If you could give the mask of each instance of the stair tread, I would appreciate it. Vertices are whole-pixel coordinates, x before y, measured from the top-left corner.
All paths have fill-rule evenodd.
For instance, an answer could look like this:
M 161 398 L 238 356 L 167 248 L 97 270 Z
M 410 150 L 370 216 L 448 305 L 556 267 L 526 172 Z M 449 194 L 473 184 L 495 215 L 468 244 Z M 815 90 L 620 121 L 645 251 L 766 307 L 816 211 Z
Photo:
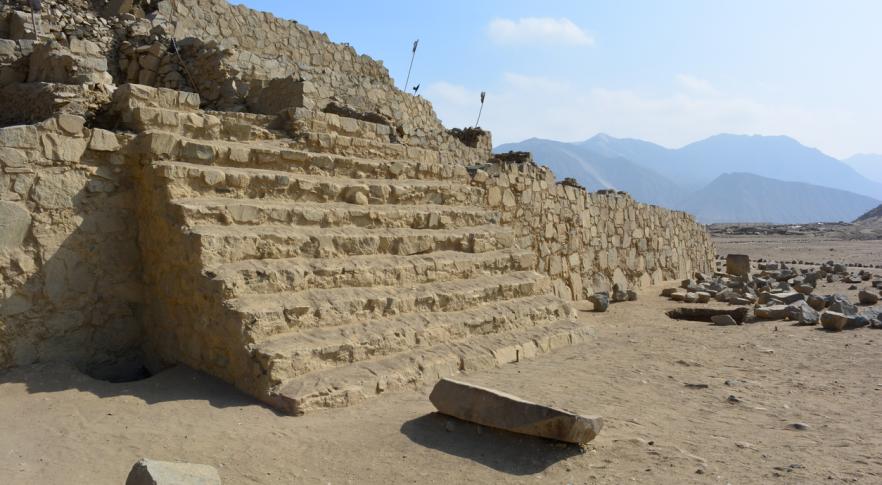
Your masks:
M 213 270 L 219 279 L 223 274 L 227 274 L 245 270 L 260 272 L 271 271 L 277 269 L 292 269 L 307 268 L 311 270 L 334 270 L 338 268 L 351 267 L 367 268 L 411 265 L 420 263 L 459 262 L 470 264 L 505 257 L 529 256 L 533 254 L 532 250 L 524 249 L 509 248 L 483 253 L 465 253 L 457 251 L 439 251 L 426 254 L 408 255 L 366 255 L 350 256 L 343 258 L 310 258 L 302 257 L 271 259 L 251 259 L 222 264 Z
M 228 174 L 259 175 L 270 177 L 284 177 L 303 180 L 318 184 L 355 185 L 379 185 L 383 184 L 404 186 L 423 187 L 445 187 L 456 186 L 471 187 L 470 185 L 449 180 L 423 179 L 404 178 L 400 179 L 390 178 L 359 178 L 343 176 L 319 175 L 295 172 L 246 167 L 237 167 L 222 165 L 209 165 L 178 161 L 164 161 L 153 164 L 156 166 L 171 166 L 203 171 L 218 171 Z
M 270 151 L 277 151 L 284 152 L 288 159 L 283 160 L 294 164 L 299 163 L 291 157 L 314 159 L 321 157 L 329 157 L 334 161 L 338 163 L 380 167 L 389 166 L 396 164 L 410 165 L 416 167 L 422 167 L 427 170 L 448 166 L 460 171 L 461 164 L 438 161 L 429 162 L 397 157 L 370 158 L 354 155 L 349 155 L 326 152 L 317 152 L 306 148 L 293 145 L 289 142 L 281 143 L 267 143 L 268 140 L 250 140 L 246 141 L 205 139 L 194 138 L 177 134 L 171 134 L 183 145 L 188 143 L 227 148 L 241 148 L 256 152 L 261 150 Z M 263 163 L 258 161 L 251 161 L 247 163 Z M 422 150 L 427 149 L 419 147 L 410 147 Z M 154 130 L 149 130 L 145 133 L 152 133 Z M 164 135 L 169 135 L 168 133 L 160 132 Z
M 314 328 L 295 332 L 274 335 L 255 344 L 255 351 L 269 355 L 278 354 L 290 354 L 315 348 L 365 340 L 372 336 L 405 329 L 414 332 L 420 332 L 434 325 L 442 325 L 446 323 L 480 321 L 482 315 L 497 317 L 521 309 L 533 310 L 555 306 L 568 307 L 567 303 L 553 295 L 545 294 L 491 302 L 465 310 L 453 312 L 431 312 L 401 315 L 383 318 L 370 319 L 366 321 L 342 326 Z
M 244 295 L 227 301 L 229 308 L 245 313 L 281 311 L 290 307 L 320 303 L 340 304 L 347 301 L 359 299 L 378 300 L 386 299 L 403 300 L 408 297 L 416 299 L 441 293 L 480 291 L 505 285 L 511 286 L 529 283 L 538 283 L 548 277 L 533 271 L 518 271 L 501 275 L 483 276 L 472 278 L 441 282 L 431 282 L 402 287 L 394 286 L 383 286 L 316 289 L 269 294 Z
M 254 226 L 250 225 L 230 225 L 207 224 L 190 226 L 190 233 L 206 236 L 270 236 L 293 237 L 332 237 L 337 236 L 360 237 L 383 236 L 399 237 L 408 236 L 459 236 L 478 233 L 491 235 L 500 234 L 508 235 L 512 231 L 510 227 L 492 224 L 445 229 L 380 228 L 374 229 L 368 229 L 357 227 L 324 227 L 266 224 Z
M 345 406 L 387 391 L 414 386 L 420 383 L 432 381 L 461 372 L 487 368 L 528 358 L 561 346 L 580 342 L 593 335 L 593 331 L 583 323 L 570 320 L 560 320 L 548 325 L 510 332 L 473 337 L 465 341 L 443 343 L 428 348 L 399 353 L 378 359 L 354 363 L 350 365 L 316 371 L 281 382 L 269 394 L 267 401 L 291 414 L 300 414 L 312 408 Z
M 310 202 L 290 201 L 283 199 L 267 199 L 216 197 L 191 197 L 187 198 L 172 198 L 170 203 L 191 208 L 214 207 L 226 207 L 240 205 L 271 209 L 276 208 L 301 208 L 305 210 L 326 211 L 344 210 L 349 211 L 385 213 L 407 212 L 416 213 L 456 211 L 458 213 L 483 214 L 498 214 L 498 211 L 474 206 L 456 206 L 440 204 L 421 204 L 417 205 L 399 204 L 382 204 L 360 205 L 343 202 Z

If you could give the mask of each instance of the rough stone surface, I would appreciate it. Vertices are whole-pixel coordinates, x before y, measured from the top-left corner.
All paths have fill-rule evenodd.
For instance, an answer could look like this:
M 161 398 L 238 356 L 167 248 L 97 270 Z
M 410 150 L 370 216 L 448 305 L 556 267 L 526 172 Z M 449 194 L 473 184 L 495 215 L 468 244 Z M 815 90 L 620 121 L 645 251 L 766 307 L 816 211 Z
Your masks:
M 749 256 L 740 254 L 729 254 L 726 258 L 726 272 L 731 275 L 738 276 L 749 276 L 750 272 L 750 261 Z
M 595 312 L 603 312 L 607 311 L 609 304 L 609 296 L 605 293 L 596 293 L 587 299 L 595 306 L 593 308 Z
M 727 314 L 722 314 L 720 315 L 713 315 L 710 317 L 711 321 L 714 325 L 726 326 L 731 325 L 737 325 L 737 323 L 731 315 Z
M 0 250 L 17 248 L 21 246 L 27 233 L 31 223 L 31 216 L 26 207 L 19 203 L 3 201 L 0 201 Z
M 430 395 L 430 400 L 441 413 L 464 420 L 517 433 L 562 441 L 567 443 L 584 444 L 594 439 L 604 424 L 600 417 L 584 416 L 548 406 L 539 405 L 499 391 L 449 379 L 443 379 L 435 385 Z
M 820 321 L 824 329 L 832 331 L 840 331 L 844 329 L 848 323 L 848 316 L 838 312 L 832 311 L 826 311 L 821 314 Z
M 865 305 L 876 305 L 879 301 L 879 295 L 875 292 L 864 289 L 859 292 L 859 300 L 860 304 Z
M 126 485 L 221 485 L 221 480 L 217 470 L 213 467 L 199 464 L 166 462 L 146 459 L 140 459 L 132 468 L 126 480 Z

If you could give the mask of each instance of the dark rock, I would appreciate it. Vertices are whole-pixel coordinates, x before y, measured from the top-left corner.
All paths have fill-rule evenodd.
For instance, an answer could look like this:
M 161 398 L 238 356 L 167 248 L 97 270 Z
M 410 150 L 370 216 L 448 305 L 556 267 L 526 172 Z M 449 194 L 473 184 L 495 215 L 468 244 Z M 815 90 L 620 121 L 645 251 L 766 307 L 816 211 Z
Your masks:
M 609 297 L 607 293 L 603 292 L 597 292 L 587 299 L 592 303 L 593 303 L 595 312 L 603 312 L 607 311 L 609 304 Z
M 711 317 L 719 315 L 728 315 L 738 323 L 743 323 L 749 312 L 749 309 L 745 307 L 740 307 L 733 309 L 719 309 L 698 307 L 700 308 L 683 307 L 672 310 L 666 313 L 670 318 L 680 320 L 696 321 L 711 322 Z

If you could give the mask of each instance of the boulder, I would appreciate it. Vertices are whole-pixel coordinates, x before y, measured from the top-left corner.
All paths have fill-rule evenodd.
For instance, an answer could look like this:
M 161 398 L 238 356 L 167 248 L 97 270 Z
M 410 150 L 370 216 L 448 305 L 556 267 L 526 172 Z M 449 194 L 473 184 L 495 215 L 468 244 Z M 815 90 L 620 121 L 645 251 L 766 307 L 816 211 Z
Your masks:
M 691 292 L 687 292 L 685 296 L 683 301 L 687 303 L 694 303 L 698 301 L 699 297 L 697 293 Z
M 594 312 L 603 312 L 607 311 L 609 304 L 609 298 L 607 293 L 600 292 L 592 295 L 588 299 L 594 306 Z
M 732 317 L 736 323 L 743 323 L 746 318 L 749 311 L 747 307 L 740 307 L 733 309 L 724 309 L 700 307 L 683 307 L 666 312 L 667 316 L 673 319 L 681 320 L 696 321 L 711 322 L 714 316 L 723 315 L 728 315 Z
M 874 292 L 865 289 L 860 291 L 858 295 L 859 301 L 861 305 L 876 305 L 879 301 L 879 296 Z
M 857 314 L 857 307 L 846 300 L 848 299 L 843 298 L 839 295 L 834 295 L 834 300 L 829 306 L 829 310 L 834 312 L 841 313 L 847 316 L 852 316 Z
M 719 315 L 714 315 L 710 317 L 711 321 L 714 325 L 723 326 L 736 325 L 738 324 L 732 316 L 728 314 L 723 314 Z
M 727 273 L 731 275 L 748 277 L 750 273 L 750 261 L 749 256 L 740 254 L 729 254 L 726 258 L 726 263 Z
M 165 462 L 146 459 L 140 459 L 132 468 L 126 481 L 126 485 L 221 485 L 221 479 L 216 469 L 207 465 Z
M 798 301 L 786 307 L 786 313 L 789 320 L 797 322 L 801 325 L 815 325 L 819 323 L 820 314 L 805 301 Z
M 697 302 L 700 303 L 707 303 L 709 302 L 711 298 L 711 294 L 707 292 L 701 291 L 700 291 L 696 293 L 697 297 Z
M 553 407 L 540 405 L 499 391 L 449 379 L 442 379 L 436 384 L 428 398 L 440 413 L 486 426 L 523 434 L 577 444 L 583 444 L 592 441 L 600 431 L 603 424 L 602 418 L 593 416 L 584 416 Z
M 819 296 L 815 295 L 810 295 L 807 300 L 808 305 L 812 307 L 815 311 L 821 311 L 826 307 L 826 303 L 825 299 Z
M 761 307 L 756 308 L 754 312 L 756 317 L 758 318 L 770 320 L 776 320 L 783 319 L 787 317 L 787 305 L 773 305 L 775 306 Z
M 820 321 L 824 329 L 832 331 L 840 331 L 844 329 L 848 322 L 848 317 L 841 313 L 833 311 L 827 311 L 821 314 Z

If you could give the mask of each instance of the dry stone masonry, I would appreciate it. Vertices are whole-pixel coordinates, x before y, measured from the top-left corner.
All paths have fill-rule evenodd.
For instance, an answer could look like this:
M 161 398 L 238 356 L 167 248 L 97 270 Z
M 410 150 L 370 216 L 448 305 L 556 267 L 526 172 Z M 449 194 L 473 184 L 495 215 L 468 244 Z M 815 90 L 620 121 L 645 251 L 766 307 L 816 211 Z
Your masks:
M 44 2 L 38 36 L 30 26 L 28 1 L 0 4 L 0 224 L 0 368 L 46 361 L 69 361 L 95 376 L 118 379 L 181 362 L 218 376 L 285 412 L 297 414 L 319 407 L 339 406 L 461 372 L 529 358 L 589 338 L 592 330 L 576 320 L 569 303 L 615 287 L 621 290 L 711 270 L 714 252 L 704 228 L 685 214 L 643 205 L 620 193 L 588 193 L 571 183 L 556 183 L 554 175 L 522 155 L 490 156 L 490 134 L 477 129 L 446 130 L 426 100 L 397 90 L 383 65 L 298 24 L 216 0 Z

